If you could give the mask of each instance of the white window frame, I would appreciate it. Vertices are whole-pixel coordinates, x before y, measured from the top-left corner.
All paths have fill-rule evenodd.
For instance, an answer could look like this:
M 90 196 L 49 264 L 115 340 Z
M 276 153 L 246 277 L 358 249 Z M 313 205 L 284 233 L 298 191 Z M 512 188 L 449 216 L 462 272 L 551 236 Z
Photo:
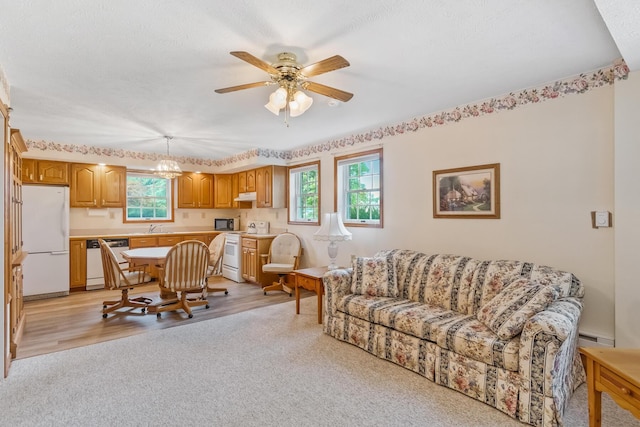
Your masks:
M 151 172 L 139 171 L 131 171 L 127 170 L 127 183 L 126 187 L 125 204 L 123 215 L 124 222 L 132 223 L 141 222 L 147 222 L 152 221 L 156 223 L 163 222 L 174 222 L 173 207 L 173 191 L 174 193 L 173 180 L 159 177 Z M 166 199 L 167 209 L 167 217 L 149 218 L 139 218 L 135 217 L 129 218 L 128 214 L 129 212 L 129 177 L 144 177 L 158 179 L 166 179 L 167 183 L 167 195 Z
M 383 149 L 376 149 L 349 155 L 335 157 L 335 207 L 337 212 L 340 212 L 344 224 L 350 226 L 374 227 L 383 228 Z M 378 203 L 369 206 L 377 206 L 379 213 L 379 219 L 370 219 L 348 218 L 349 208 L 349 195 L 354 193 L 362 193 L 379 194 Z M 348 169 L 350 165 L 369 161 L 379 161 L 379 167 L 378 173 L 370 173 L 362 176 L 363 177 L 372 176 L 372 187 L 359 190 L 350 190 Z
M 316 161 L 293 166 L 288 168 L 288 194 L 289 198 L 288 209 L 288 224 L 319 225 L 321 196 L 320 189 L 321 185 L 320 176 L 320 161 Z M 318 204 L 315 207 L 316 218 L 305 218 L 300 214 L 298 209 L 302 204 L 301 199 L 315 193 L 308 193 L 302 194 L 301 189 L 302 185 L 301 181 L 302 173 L 315 171 L 317 179 L 315 196 Z

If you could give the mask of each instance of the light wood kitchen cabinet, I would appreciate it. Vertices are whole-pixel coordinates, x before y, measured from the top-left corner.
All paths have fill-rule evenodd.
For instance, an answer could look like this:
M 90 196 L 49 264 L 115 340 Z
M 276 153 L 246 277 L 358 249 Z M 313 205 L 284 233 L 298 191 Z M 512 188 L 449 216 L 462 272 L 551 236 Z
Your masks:
M 70 239 L 69 249 L 70 255 L 70 291 L 86 290 L 87 266 L 87 262 L 86 239 Z
M 73 163 L 71 167 L 70 196 L 70 207 L 77 207 L 100 208 L 119 207 L 124 207 L 126 194 L 126 167 L 88 164 L 81 164 Z
M 34 159 L 23 159 L 22 178 L 22 183 L 54 184 L 52 185 L 69 185 L 69 163 L 65 162 Z
M 214 208 L 231 208 L 252 209 L 252 202 L 250 201 L 239 202 L 234 200 L 239 194 L 239 176 L 244 173 L 239 174 L 218 174 L 214 175 L 214 200 L 215 198 Z
M 282 166 L 266 166 L 256 170 L 256 206 L 259 208 L 282 208 L 286 207 L 286 181 L 286 167 Z
M 177 208 L 214 208 L 214 175 L 199 173 L 185 173 L 178 177 L 178 199 Z
M 157 246 L 161 247 L 164 246 L 173 246 L 183 240 L 182 236 L 177 235 L 174 235 L 170 236 L 161 236 L 157 237 Z
M 244 171 L 238 173 L 238 188 L 240 193 L 247 192 L 256 192 L 256 169 L 253 170 Z
M 242 276 L 244 280 L 264 286 L 278 280 L 278 276 L 270 273 L 263 273 L 260 259 L 263 254 L 268 254 L 271 243 L 274 237 L 265 237 L 255 238 L 242 236 Z
M 129 237 L 129 248 L 131 249 L 149 247 L 155 247 L 159 246 L 158 241 L 158 236 L 147 236 L 141 237 L 135 236 L 137 237 Z
M 4 375 L 7 375 L 11 360 L 15 358 L 24 331 L 25 317 L 23 302 L 23 274 L 22 265 L 27 254 L 22 249 L 22 155 L 27 149 L 19 129 L 12 129 L 8 133 L 8 112 L 0 102 L 0 125 L 2 125 L 0 140 L 3 144 L 4 168 L 8 172 L 5 176 L 5 195 L 4 199 L 6 228 L 5 229 L 5 248 L 10 249 L 4 258 L 4 299 L 8 309 L 5 313 L 7 317 L 4 334 L 8 346 L 5 346 L 5 368 Z
M 224 208 L 233 208 L 233 198 L 232 189 L 233 179 L 233 175 L 229 174 L 214 174 L 214 207 L 219 209 Z

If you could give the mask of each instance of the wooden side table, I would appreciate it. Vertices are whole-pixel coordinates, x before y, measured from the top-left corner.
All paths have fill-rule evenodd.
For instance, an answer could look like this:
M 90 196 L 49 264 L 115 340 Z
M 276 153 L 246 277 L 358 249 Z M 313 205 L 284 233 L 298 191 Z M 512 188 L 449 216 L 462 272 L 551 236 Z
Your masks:
M 295 287 L 296 309 L 296 314 L 300 314 L 300 288 L 303 288 L 307 290 L 314 291 L 317 295 L 318 319 L 318 323 L 321 324 L 323 315 L 322 308 L 322 302 L 324 291 L 322 277 L 328 270 L 326 266 L 324 267 L 316 267 L 296 270 L 293 272 L 295 275 Z
M 607 392 L 619 406 L 631 412 L 635 417 L 640 419 L 640 349 L 604 348 L 580 348 L 581 357 L 586 370 L 587 378 L 589 417 L 590 427 L 601 427 L 601 392 Z

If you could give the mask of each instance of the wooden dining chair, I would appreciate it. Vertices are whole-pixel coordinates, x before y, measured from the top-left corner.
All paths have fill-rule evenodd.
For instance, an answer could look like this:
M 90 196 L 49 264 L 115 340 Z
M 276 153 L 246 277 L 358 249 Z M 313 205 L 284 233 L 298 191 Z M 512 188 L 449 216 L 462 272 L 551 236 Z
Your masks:
M 145 284 L 151 280 L 150 275 L 146 273 L 146 265 L 129 266 L 125 267 L 123 263 L 119 262 L 115 254 L 107 242 L 102 239 L 98 239 L 100 245 L 105 284 L 105 288 L 112 290 L 118 289 L 121 290 L 121 299 L 115 300 L 103 301 L 102 317 L 106 318 L 107 314 L 123 307 L 141 308 L 144 314 L 151 300 L 145 297 L 139 297 L 132 299 L 129 296 L 129 290 Z
M 207 290 L 209 293 L 218 292 L 224 292 L 225 295 L 228 295 L 228 289 L 223 287 L 214 287 L 211 282 L 212 282 L 214 278 L 218 278 L 222 276 L 222 268 L 224 249 L 226 237 L 226 233 L 220 233 L 211 242 L 209 246 L 210 257 L 209 260 L 209 265 L 207 271 Z
M 167 254 L 165 264 L 158 268 L 161 292 L 176 293 L 176 298 L 166 301 L 152 308 L 157 313 L 157 317 L 161 318 L 161 313 L 167 311 L 184 310 L 190 318 L 194 317 L 190 308 L 204 305 L 208 310 L 209 306 L 207 299 L 207 271 L 210 255 L 207 245 L 200 241 L 194 240 L 188 240 L 179 243 L 172 247 Z

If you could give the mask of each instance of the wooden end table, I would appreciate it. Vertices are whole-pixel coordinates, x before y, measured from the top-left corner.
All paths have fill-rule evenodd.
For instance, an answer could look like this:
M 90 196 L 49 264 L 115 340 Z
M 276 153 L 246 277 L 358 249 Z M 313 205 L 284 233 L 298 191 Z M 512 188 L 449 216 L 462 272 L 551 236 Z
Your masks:
M 295 279 L 296 314 L 300 314 L 300 288 L 303 288 L 307 290 L 314 291 L 317 295 L 318 319 L 318 323 L 322 325 L 322 319 L 323 315 L 322 308 L 322 302 L 324 291 L 322 276 L 329 270 L 326 266 L 322 267 L 317 267 L 294 270 Z
M 581 357 L 587 374 L 587 379 L 589 414 L 589 427 L 601 427 L 601 392 L 607 392 L 619 406 L 631 412 L 635 417 L 640 419 L 640 349 L 604 348 L 580 348 Z

